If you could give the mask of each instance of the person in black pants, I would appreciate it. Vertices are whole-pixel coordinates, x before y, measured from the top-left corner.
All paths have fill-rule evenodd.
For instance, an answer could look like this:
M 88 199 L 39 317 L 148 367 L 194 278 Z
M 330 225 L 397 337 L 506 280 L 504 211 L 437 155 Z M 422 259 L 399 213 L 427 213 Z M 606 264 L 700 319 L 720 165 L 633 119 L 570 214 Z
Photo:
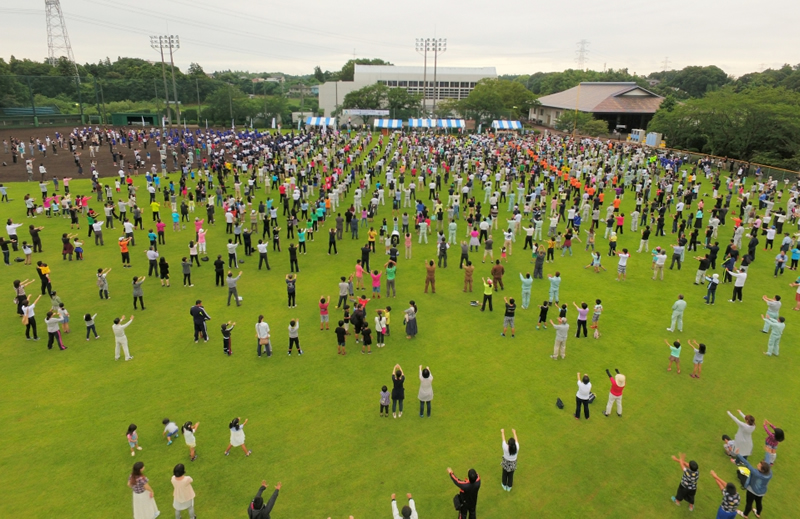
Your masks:
M 361 248 L 361 253 L 362 267 L 369 273 L 370 269 L 369 263 L 371 250 L 368 243 L 365 246 Z
M 489 311 L 493 311 L 492 296 L 492 280 L 488 278 L 481 278 L 484 284 L 484 289 L 483 300 L 482 304 L 481 311 L 484 311 L 488 301 Z
M 268 253 L 268 248 L 267 244 L 263 243 L 263 240 L 259 240 L 256 248 L 259 254 L 259 262 L 258 269 L 261 270 L 262 265 L 266 265 L 267 270 L 271 270 L 269 264 L 267 255 Z
M 337 245 L 336 240 L 337 240 L 336 229 L 332 228 L 329 231 L 329 241 L 328 254 L 329 256 L 333 248 L 334 253 L 338 255 Z
M 191 307 L 190 312 L 193 319 L 194 329 L 194 340 L 197 344 L 200 336 L 204 337 L 205 342 L 208 342 L 208 334 L 205 322 L 212 319 L 211 318 L 202 305 L 202 301 L 198 299 L 193 307 Z
M 481 484 L 480 478 L 475 469 L 469 469 L 468 473 L 468 477 L 467 481 L 458 479 L 454 474 L 451 468 L 448 467 L 447 470 L 453 483 L 460 489 L 460 494 L 461 508 L 459 511 L 459 519 L 476 519 L 476 510 L 478 494 Z
M 221 255 L 218 255 L 214 263 L 215 271 L 215 286 L 225 286 L 224 273 L 224 268 L 225 264 L 223 260 Z
M 266 487 L 266 481 L 262 481 L 259 489 L 255 497 L 252 501 L 247 510 L 248 516 L 249 519 L 269 519 L 270 515 L 275 503 L 282 485 L 279 481 L 276 485 L 274 492 L 266 504 L 264 502 L 261 496 Z
M 576 339 L 580 337 L 581 330 L 583 329 L 584 337 L 588 337 L 587 323 L 588 307 L 587 303 L 583 302 L 580 307 L 573 301 L 573 304 L 578 312 Z M 580 318 L 583 317 L 583 319 Z
M 288 307 L 291 308 L 296 307 L 296 274 L 287 274 L 285 278 L 287 289 L 287 293 Z
M 290 243 L 288 250 L 290 259 L 290 271 L 293 272 L 300 272 L 297 257 L 298 248 L 294 243 Z
M 52 294 L 52 287 L 49 275 L 46 271 L 50 271 L 47 268 L 47 264 L 41 261 L 37 261 L 37 266 L 36 271 L 40 278 L 41 284 L 41 294 L 44 295 L 47 291 L 48 295 Z
M 582 378 L 580 372 L 578 372 L 577 377 L 578 391 L 576 394 L 576 404 L 575 419 L 580 420 L 580 415 L 581 405 L 583 406 L 584 414 L 587 420 L 590 418 L 589 407 L 590 400 L 592 396 L 591 389 L 592 386 L 588 374 L 584 374 Z

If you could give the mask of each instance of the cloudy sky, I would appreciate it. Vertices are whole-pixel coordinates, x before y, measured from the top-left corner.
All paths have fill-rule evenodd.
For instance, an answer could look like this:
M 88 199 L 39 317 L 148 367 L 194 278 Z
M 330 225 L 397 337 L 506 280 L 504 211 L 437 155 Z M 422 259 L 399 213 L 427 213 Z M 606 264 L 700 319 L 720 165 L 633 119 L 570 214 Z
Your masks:
M 525 0 L 440 2 L 419 0 L 396 2 L 362 0 L 269 2 L 261 0 L 138 0 L 131 2 L 116 0 L 61 0 L 76 61 L 83 63 L 121 56 L 156 59 L 158 54 L 149 47 L 149 34 L 178 34 L 182 45 L 175 63 L 185 70 L 191 61 L 200 63 L 207 72 L 218 70 L 281 71 L 292 74 L 312 73 L 314 65 L 334 71 L 351 57 L 383 58 L 397 65 L 421 65 L 423 59 L 414 51 L 415 38 L 447 37 L 447 50 L 439 59 L 443 66 L 495 66 L 499 74 L 517 74 L 561 70 L 576 66 L 577 41 L 588 40 L 588 68 L 626 68 L 641 75 L 663 69 L 665 60 L 670 68 L 714 64 L 733 75 L 800 62 L 800 39 L 796 26 L 797 3 L 784 0 L 765 2 L 726 0 L 643 2 L 564 0 L 546 2 Z M 1 56 L 42 60 L 47 54 L 46 22 L 43 1 L 15 2 L 0 0 L 0 15 L 5 21 L 0 43 Z

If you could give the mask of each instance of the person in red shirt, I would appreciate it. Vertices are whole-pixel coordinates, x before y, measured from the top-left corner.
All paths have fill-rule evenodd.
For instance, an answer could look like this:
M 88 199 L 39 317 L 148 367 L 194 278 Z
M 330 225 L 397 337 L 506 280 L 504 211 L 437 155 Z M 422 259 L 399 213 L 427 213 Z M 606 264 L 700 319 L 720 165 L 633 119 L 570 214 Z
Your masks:
M 608 402 L 604 414 L 607 418 L 609 416 L 614 402 L 616 401 L 617 407 L 617 413 L 620 418 L 622 415 L 622 396 L 626 383 L 626 377 L 620 373 L 618 369 L 615 369 L 617 375 L 611 376 L 611 375 L 608 369 L 605 370 L 610 380 L 611 386 Z

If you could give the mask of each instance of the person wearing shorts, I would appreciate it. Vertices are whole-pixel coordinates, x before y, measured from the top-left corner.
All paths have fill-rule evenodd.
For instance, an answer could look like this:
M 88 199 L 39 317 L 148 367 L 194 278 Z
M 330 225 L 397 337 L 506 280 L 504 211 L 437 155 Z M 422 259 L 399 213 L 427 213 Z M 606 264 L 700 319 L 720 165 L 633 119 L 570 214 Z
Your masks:
M 594 329 L 598 328 L 598 324 L 603 308 L 600 299 L 596 299 L 596 305 L 595 303 L 592 319 L 592 324 L 590 327 Z
M 330 303 L 330 296 L 322 296 L 319 303 L 320 313 L 320 330 L 323 330 L 323 325 L 325 330 L 329 330 L 329 316 L 328 307 Z

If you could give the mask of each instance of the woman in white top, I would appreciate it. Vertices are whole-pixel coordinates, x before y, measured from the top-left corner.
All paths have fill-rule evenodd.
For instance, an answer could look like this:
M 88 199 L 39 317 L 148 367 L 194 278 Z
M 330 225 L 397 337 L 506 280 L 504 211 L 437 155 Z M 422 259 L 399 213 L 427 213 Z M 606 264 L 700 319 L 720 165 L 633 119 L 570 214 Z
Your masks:
M 512 491 L 514 473 L 516 469 L 517 458 L 519 446 L 516 431 L 512 429 L 514 438 L 510 438 L 506 441 L 504 429 L 501 429 L 503 455 L 502 464 L 502 488 L 507 491 Z
M 171 481 L 174 488 L 173 497 L 173 507 L 175 510 L 175 519 L 181 519 L 181 510 L 187 510 L 189 518 L 193 519 L 196 517 L 194 512 L 193 501 L 195 497 L 195 493 L 192 486 L 193 479 L 189 476 L 185 476 L 185 468 L 183 464 L 179 464 L 174 467 L 173 474 Z
M 575 418 L 579 420 L 580 416 L 581 405 L 583 405 L 584 413 L 586 419 L 590 419 L 589 408 L 589 403 L 591 395 L 591 385 L 589 376 L 585 373 L 582 378 L 579 371 L 577 374 L 577 379 L 578 390 L 576 396 L 576 405 Z
M 738 450 L 738 452 L 742 457 L 747 458 L 752 452 L 753 448 L 752 435 L 755 429 L 755 420 L 753 416 L 743 414 L 741 410 L 738 410 L 738 412 L 745 421 L 743 422 L 738 419 L 729 411 L 726 412 L 737 425 L 738 429 L 734 439 L 735 445 Z
M 190 460 L 195 462 L 196 456 L 196 445 L 195 432 L 199 426 L 199 422 L 193 425 L 191 421 L 187 421 L 182 427 L 182 432 L 183 432 L 186 445 L 190 448 Z
M 32 303 L 27 300 L 29 299 L 24 299 L 21 304 L 21 308 L 23 317 L 23 323 L 27 318 L 26 329 L 26 339 L 30 341 L 31 337 L 30 332 L 33 331 L 33 340 L 37 341 L 39 340 L 37 332 L 37 328 L 35 316 L 35 306 L 41 297 L 40 294 Z
M 268 323 L 264 322 L 264 315 L 259 315 L 257 324 L 255 326 L 257 341 L 257 353 L 260 358 L 262 351 L 262 346 L 269 358 L 272 354 L 272 350 L 269 338 L 270 337 L 269 332 L 270 331 Z
M 248 420 L 247 418 L 242 424 L 239 417 L 232 419 L 229 425 L 230 431 L 230 442 L 225 452 L 226 457 L 228 455 L 232 447 L 237 447 L 241 446 L 247 457 L 252 453 L 247 448 L 245 444 L 245 434 L 242 428 L 247 424 Z
M 423 418 L 423 409 L 426 403 L 427 405 L 427 417 L 430 417 L 431 413 L 431 402 L 433 398 L 433 394 L 432 385 L 433 377 L 428 367 L 427 366 L 424 370 L 420 364 L 419 369 L 420 388 L 418 394 L 418 398 L 420 401 L 420 417 Z

